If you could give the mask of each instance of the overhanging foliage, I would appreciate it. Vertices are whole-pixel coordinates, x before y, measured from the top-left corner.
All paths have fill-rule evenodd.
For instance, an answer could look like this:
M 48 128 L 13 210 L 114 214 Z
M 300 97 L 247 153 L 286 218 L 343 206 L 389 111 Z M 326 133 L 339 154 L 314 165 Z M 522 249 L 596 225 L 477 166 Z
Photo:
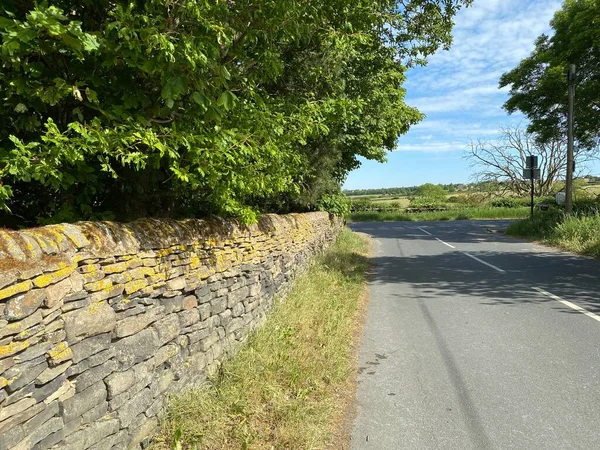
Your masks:
M 118 1 L 110 0 L 59 0 L 44 2 L 13 0 L 0 11 L 0 205 L 22 219 L 17 224 L 107 217 L 125 220 L 141 216 L 190 216 L 212 213 L 237 217 L 246 222 L 254 221 L 258 212 L 312 209 L 323 195 L 335 193 L 348 172 L 358 166 L 358 156 L 381 161 L 399 137 L 423 116 L 404 102 L 403 76 L 407 65 L 423 63 L 428 54 L 451 43 L 452 15 L 471 0 L 358 1 L 354 0 L 247 0 L 243 1 L 157 0 Z

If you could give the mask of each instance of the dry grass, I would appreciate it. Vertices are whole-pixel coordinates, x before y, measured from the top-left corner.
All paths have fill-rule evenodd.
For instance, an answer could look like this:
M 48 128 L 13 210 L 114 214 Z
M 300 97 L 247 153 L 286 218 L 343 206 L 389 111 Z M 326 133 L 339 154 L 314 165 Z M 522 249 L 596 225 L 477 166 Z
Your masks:
M 212 449 L 322 449 L 332 445 L 332 440 L 343 439 L 338 431 L 349 396 L 353 391 L 354 355 L 353 346 L 357 339 L 356 327 L 360 317 L 361 299 L 367 276 L 368 260 L 366 256 L 369 241 L 345 229 L 335 245 L 317 260 L 306 276 L 301 278 L 286 301 L 278 304 L 265 323 L 234 358 L 224 364 L 219 372 L 206 387 L 190 390 L 171 401 L 161 434 L 155 439 L 154 448 Z

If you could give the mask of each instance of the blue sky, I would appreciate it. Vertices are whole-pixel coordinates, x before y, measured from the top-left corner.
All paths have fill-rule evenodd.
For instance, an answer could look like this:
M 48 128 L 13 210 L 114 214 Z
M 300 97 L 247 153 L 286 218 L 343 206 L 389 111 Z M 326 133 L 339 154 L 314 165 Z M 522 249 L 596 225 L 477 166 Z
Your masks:
M 383 164 L 364 160 L 360 168 L 350 173 L 343 188 L 358 189 L 419 185 L 427 182 L 438 183 L 462 183 L 471 181 L 472 171 L 462 156 L 470 141 L 479 139 L 494 140 L 501 128 L 519 124 L 526 125 L 526 119 L 519 114 L 507 115 L 502 106 L 508 97 L 506 89 L 497 89 L 500 75 L 514 67 L 533 50 L 535 39 L 541 34 L 550 32 L 549 21 L 562 4 L 562 0 L 475 0 L 473 6 L 459 12 L 455 19 L 454 42 L 450 51 L 441 51 L 431 57 L 427 66 L 408 70 L 406 84 L 408 104 L 419 108 L 428 117 L 398 140 L 396 151 L 388 153 L 388 162 Z

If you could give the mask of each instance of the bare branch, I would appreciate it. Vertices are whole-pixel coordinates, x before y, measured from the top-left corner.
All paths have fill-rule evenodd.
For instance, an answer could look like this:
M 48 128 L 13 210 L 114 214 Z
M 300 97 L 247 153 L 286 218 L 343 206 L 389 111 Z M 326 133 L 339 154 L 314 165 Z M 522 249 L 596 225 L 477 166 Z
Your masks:
M 523 179 L 522 175 L 527 156 L 532 155 L 539 156 L 541 178 L 535 184 L 536 195 L 543 196 L 550 194 L 555 186 L 564 176 L 566 169 L 566 142 L 562 140 L 557 140 L 544 144 L 539 144 L 533 135 L 529 134 L 520 125 L 501 129 L 501 137 L 497 140 L 484 141 L 480 140 L 471 142 L 470 147 L 465 153 L 464 157 L 470 161 L 470 166 L 476 171 L 475 178 L 479 181 L 493 182 L 498 184 L 500 190 L 504 192 L 511 192 L 518 195 L 526 195 L 530 188 L 530 182 Z M 592 151 L 585 149 L 576 149 L 575 154 L 578 166 L 578 173 L 582 173 L 586 168 L 586 163 L 598 157 L 599 149 Z

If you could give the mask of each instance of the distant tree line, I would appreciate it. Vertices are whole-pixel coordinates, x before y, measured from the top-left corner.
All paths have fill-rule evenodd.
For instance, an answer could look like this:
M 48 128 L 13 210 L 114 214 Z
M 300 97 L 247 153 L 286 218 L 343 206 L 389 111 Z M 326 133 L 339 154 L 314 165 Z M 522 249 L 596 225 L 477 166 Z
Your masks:
M 423 186 L 435 186 L 440 188 L 447 193 L 451 193 L 462 190 L 477 189 L 476 185 L 472 184 L 460 184 L 456 183 L 452 184 L 439 184 L 435 185 L 428 183 L 427 184 L 418 186 L 404 187 L 384 188 L 344 190 L 343 193 L 348 196 L 372 195 L 401 196 L 408 197 L 418 195 L 426 195 L 419 193 Z
M 333 0 L 243 1 L 154 0 L 4 0 L 0 9 L 0 208 L 0 225 L 18 227 L 50 222 L 109 218 L 126 221 L 141 216 L 191 217 L 210 214 L 235 217 L 250 223 L 262 212 L 303 211 L 336 204 L 335 198 L 348 172 L 359 166 L 358 156 L 382 162 L 398 137 L 423 118 L 419 111 L 405 103 L 404 81 L 407 67 L 423 63 L 437 48 L 449 48 L 454 14 L 472 0 Z

